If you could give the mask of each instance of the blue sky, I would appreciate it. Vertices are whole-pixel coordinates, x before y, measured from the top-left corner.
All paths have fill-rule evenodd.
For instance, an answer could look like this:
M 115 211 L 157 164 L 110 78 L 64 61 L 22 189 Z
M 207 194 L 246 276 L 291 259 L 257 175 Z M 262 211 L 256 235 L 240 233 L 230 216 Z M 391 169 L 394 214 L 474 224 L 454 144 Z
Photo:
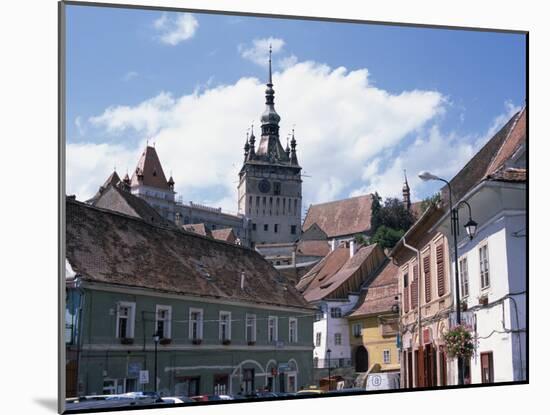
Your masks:
M 118 172 L 132 171 L 147 139 L 154 141 L 167 174 L 173 171 L 177 192 L 183 199 L 218 205 L 228 210 L 236 210 L 236 173 L 241 165 L 245 131 L 253 121 L 258 125 L 263 103 L 268 38 L 274 45 L 276 108 L 281 116 L 282 141 L 295 123 L 299 161 L 310 177 L 304 181 L 304 209 L 309 204 L 377 190 L 384 196 L 399 196 L 403 168 L 407 169 L 415 200 L 437 191 L 436 185 L 421 183 L 415 178 L 419 168 L 451 177 L 525 101 L 525 40 L 524 35 L 452 30 L 198 14 L 184 15 L 180 13 L 77 6 L 67 6 L 67 190 L 83 199 L 91 194 L 116 164 Z

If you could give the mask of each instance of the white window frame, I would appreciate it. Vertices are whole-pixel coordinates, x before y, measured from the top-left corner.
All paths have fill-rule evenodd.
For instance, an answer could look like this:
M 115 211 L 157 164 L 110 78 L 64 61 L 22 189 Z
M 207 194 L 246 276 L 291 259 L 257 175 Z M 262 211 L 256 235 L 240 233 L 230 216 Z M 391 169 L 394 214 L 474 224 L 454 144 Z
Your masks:
M 219 340 L 222 341 L 227 340 L 231 340 L 231 312 L 225 311 L 220 311 L 219 314 Z M 221 317 L 228 317 L 226 331 L 227 335 L 226 339 L 223 338 L 222 333 L 222 324 L 223 318 Z
M 289 330 L 288 335 L 289 343 L 298 343 L 298 323 L 297 318 L 290 317 L 289 320 Z M 292 323 L 294 323 L 295 329 L 295 335 L 293 339 L 292 335 Z
M 116 307 L 116 330 L 115 334 L 116 338 L 120 338 L 119 333 L 120 309 L 121 307 L 125 307 L 129 308 L 129 312 L 127 318 L 128 319 L 127 326 L 127 336 L 124 338 L 134 338 L 135 322 L 135 315 L 136 303 L 134 302 L 118 301 Z
M 158 326 L 159 316 L 159 311 L 167 311 L 167 318 L 164 319 L 164 332 L 161 337 L 162 338 L 171 339 L 172 307 L 167 305 L 156 305 L 155 322 L 155 330 Z
M 334 332 L 334 344 L 337 345 L 341 345 L 342 343 L 342 334 L 340 332 L 336 332 L 335 334 Z
M 352 328 L 352 333 L 354 337 L 361 337 L 362 333 L 362 323 L 353 323 Z M 357 331 L 356 328 L 359 328 Z M 358 332 L 357 334 L 355 333 Z
M 245 322 L 245 338 L 247 342 L 255 342 L 256 340 L 256 315 L 254 314 L 248 314 L 247 312 Z M 250 320 L 252 322 L 251 327 L 252 325 L 251 334 L 252 338 L 248 339 L 248 333 L 249 322 Z
M 320 347 L 322 342 L 322 332 L 316 332 L 315 339 L 315 345 L 316 347 Z
M 202 340 L 203 338 L 203 309 L 197 308 L 189 308 L 189 339 L 191 340 L 195 340 L 195 338 L 193 338 L 193 322 L 192 317 L 193 313 L 198 313 L 199 315 L 198 319 L 197 320 L 197 336 L 196 340 Z
M 342 312 L 340 307 L 330 307 L 330 317 L 333 318 L 341 318 L 342 316 Z M 334 314 L 333 311 L 333 310 L 335 310 Z M 337 313 L 336 310 L 339 310 Z M 338 314 L 337 315 L 337 316 L 334 315 Z
M 268 341 L 270 342 L 274 342 L 278 341 L 278 317 L 276 316 L 269 316 L 268 319 Z M 270 338 L 271 325 L 273 325 L 273 338 Z
M 460 284 L 461 298 L 468 298 L 470 289 L 469 283 L 468 262 L 468 256 L 463 256 L 459 258 L 459 268 Z
M 391 351 L 388 349 L 384 349 L 383 352 L 383 363 L 386 364 L 390 364 L 391 362 Z
M 489 255 L 488 242 L 483 242 L 485 243 L 480 244 L 478 250 L 479 261 L 480 281 L 480 290 L 484 291 L 490 288 L 490 266 Z M 485 249 L 486 255 L 486 263 L 487 267 L 486 274 L 486 278 L 487 284 L 485 285 L 483 284 L 484 280 L 484 274 L 482 268 L 482 250 Z

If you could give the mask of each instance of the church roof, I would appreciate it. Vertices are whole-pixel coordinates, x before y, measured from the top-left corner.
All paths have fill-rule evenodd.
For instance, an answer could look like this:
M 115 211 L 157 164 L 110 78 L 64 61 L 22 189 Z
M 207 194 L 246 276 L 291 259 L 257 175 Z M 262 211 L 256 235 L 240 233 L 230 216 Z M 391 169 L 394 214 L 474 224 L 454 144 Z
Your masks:
M 232 228 L 227 228 L 223 229 L 220 229 L 212 230 L 212 237 L 215 239 L 225 241 L 231 243 L 235 243 L 236 239 L 237 239 L 234 233 Z
M 315 223 L 327 234 L 328 238 L 332 238 L 366 232 L 370 231 L 371 221 L 371 209 L 373 198 L 371 194 L 309 206 L 302 230 L 306 231 Z
M 200 223 L 196 224 L 186 224 L 182 225 L 182 228 L 186 231 L 191 232 L 204 236 L 212 237 L 212 233 L 211 232 L 206 226 L 204 223 Z
M 143 185 L 166 190 L 170 190 L 169 184 L 166 178 L 156 151 L 154 147 L 147 146 L 140 158 L 131 179 L 131 187 Z M 142 181 L 141 179 L 137 176 L 142 176 Z
M 88 202 L 91 203 L 99 197 L 102 193 L 106 189 L 111 185 L 116 185 L 121 181 L 120 178 L 117 173 L 115 169 L 105 181 L 99 188 L 95 195 L 90 199 L 89 198 Z
M 163 292 L 247 302 L 309 309 L 303 298 L 284 277 L 256 252 L 247 248 L 186 232 L 173 227 L 167 227 L 149 223 L 141 219 L 66 199 L 66 244 L 67 260 L 76 274 L 84 281 L 130 287 L 135 287 Z M 244 286 L 241 290 L 241 272 L 245 275 Z

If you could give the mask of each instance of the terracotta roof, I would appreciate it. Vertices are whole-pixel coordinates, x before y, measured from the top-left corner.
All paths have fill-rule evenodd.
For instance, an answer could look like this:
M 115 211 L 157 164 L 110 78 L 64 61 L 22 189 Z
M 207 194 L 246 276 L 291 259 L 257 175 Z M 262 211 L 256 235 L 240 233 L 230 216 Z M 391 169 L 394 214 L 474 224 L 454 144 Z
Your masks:
M 212 233 L 211 232 L 206 226 L 203 222 L 198 224 L 188 224 L 182 225 L 182 228 L 186 231 L 190 232 L 204 236 L 213 237 Z
M 371 194 L 310 206 L 304 221 L 303 229 L 305 231 L 315 223 L 326 233 L 329 238 L 367 232 L 370 230 L 371 222 L 371 207 L 373 198 Z
M 526 182 L 527 178 L 527 170 L 525 169 L 507 168 L 509 169 L 502 169 L 491 175 L 489 177 L 491 180 L 507 182 Z
M 297 255 L 325 257 L 330 251 L 330 247 L 329 243 L 325 240 L 326 241 L 304 240 L 306 241 L 299 241 L 297 247 Z
M 99 194 L 99 196 L 90 202 L 93 206 L 118 212 L 135 217 L 137 217 L 151 223 L 163 224 L 169 227 L 172 223 L 165 219 L 150 205 L 144 200 L 128 192 L 121 189 L 117 186 L 111 184 Z
M 235 243 L 236 239 L 237 239 L 234 233 L 232 228 L 226 228 L 224 229 L 220 229 L 212 230 L 212 234 L 213 238 L 231 243 Z
M 67 260 L 78 276 L 85 281 L 135 287 L 173 293 L 220 298 L 250 302 L 292 307 L 309 308 L 300 294 L 265 260 L 255 251 L 235 245 L 189 233 L 177 229 L 150 224 L 140 219 L 67 199 L 66 232 L 66 242 Z M 242 271 L 245 275 L 244 289 L 240 288 Z
M 298 288 L 305 286 L 303 290 L 304 298 L 309 302 L 313 302 L 318 301 L 324 298 L 341 298 L 345 297 L 352 292 L 359 292 L 361 284 L 368 279 L 369 275 L 378 267 L 385 257 L 381 248 L 375 244 L 360 247 L 353 257 L 349 258 L 349 249 L 344 246 L 339 247 L 334 250 L 301 279 Z
M 90 199 L 89 198 L 88 202 L 91 203 L 95 200 L 101 195 L 103 191 L 111 185 L 116 185 L 121 181 L 120 178 L 116 172 L 117 171 L 113 171 L 99 188 L 95 195 Z
M 504 162 L 510 157 L 517 148 L 520 143 L 526 140 L 525 108 L 513 116 L 469 161 L 453 178 L 450 182 L 453 192 L 453 199 L 455 203 L 459 200 L 472 188 L 486 178 L 490 174 L 503 167 Z M 448 203 L 448 191 L 445 185 L 441 190 L 444 203 Z
M 138 162 L 136 169 L 132 175 L 131 182 L 132 187 L 142 184 L 148 186 L 167 190 L 171 190 L 164 173 L 156 151 L 154 147 L 147 146 L 143 152 Z M 138 180 L 140 175 L 143 177 L 142 181 Z
M 381 267 L 379 271 L 365 288 L 366 292 L 358 302 L 358 307 L 349 314 L 350 317 L 355 317 L 380 313 L 391 312 L 392 307 L 396 302 L 395 298 L 398 293 L 398 278 L 399 268 L 390 260 L 386 260 L 385 264 Z

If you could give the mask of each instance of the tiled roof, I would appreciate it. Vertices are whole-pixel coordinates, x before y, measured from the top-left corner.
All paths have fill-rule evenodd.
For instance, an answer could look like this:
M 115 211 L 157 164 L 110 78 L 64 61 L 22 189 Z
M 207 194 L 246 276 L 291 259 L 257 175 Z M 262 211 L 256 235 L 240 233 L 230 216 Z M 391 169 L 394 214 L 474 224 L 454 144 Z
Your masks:
M 236 239 L 236 237 L 234 233 L 232 228 L 227 228 L 223 229 L 220 229 L 212 230 L 212 235 L 214 239 L 225 241 L 231 243 L 235 243 Z
M 206 227 L 204 223 L 201 223 L 197 224 L 188 224 L 182 225 L 182 228 L 186 231 L 190 232 L 204 236 L 212 237 L 213 236 L 210 230 Z
M 344 246 L 340 246 L 334 250 L 301 279 L 300 283 L 297 288 L 303 287 L 304 298 L 309 302 L 314 302 L 326 298 L 338 296 L 343 297 L 347 296 L 350 292 L 358 292 L 362 283 L 368 279 L 370 272 L 377 268 L 384 257 L 382 249 L 378 245 L 374 244 L 372 245 L 360 247 L 353 257 L 350 258 L 349 249 Z
M 95 198 L 90 202 L 93 206 L 118 212 L 135 217 L 141 218 L 147 222 L 161 224 L 168 226 L 172 224 L 165 219 L 151 206 L 144 200 L 126 191 L 121 189 L 117 186 L 110 184 Z
M 330 246 L 328 241 L 304 240 L 306 241 L 299 241 L 297 246 L 297 250 L 296 254 L 304 256 L 312 256 L 325 257 L 330 251 Z
M 131 182 L 132 187 L 142 184 L 148 186 L 168 190 L 170 189 L 159 159 L 154 147 L 147 146 L 143 152 L 138 162 L 136 169 L 132 175 Z M 140 181 L 138 178 L 138 175 L 142 175 L 144 180 Z
M 471 189 L 476 185 L 487 178 L 487 176 L 503 167 L 504 162 L 510 157 L 520 144 L 526 140 L 526 135 L 525 108 L 517 113 L 485 144 L 453 178 L 450 182 L 453 192 L 453 203 L 459 200 Z M 446 186 L 442 188 L 442 199 L 444 203 L 448 203 L 448 191 Z
M 398 293 L 398 267 L 390 260 L 386 260 L 384 266 L 380 269 L 378 273 L 370 283 L 362 288 L 367 288 L 366 292 L 358 302 L 358 307 L 348 315 L 353 317 L 390 312 L 392 311 L 392 306 L 397 302 L 395 298 Z
M 304 232 L 315 223 L 326 233 L 329 238 L 367 232 L 370 230 L 371 222 L 371 207 L 373 198 L 371 194 L 321 204 L 311 205 L 308 210 L 303 226 Z
M 91 203 L 99 197 L 105 189 L 107 189 L 110 185 L 114 185 L 115 186 L 121 181 L 120 178 L 116 172 L 117 171 L 113 171 L 105 181 L 99 188 L 95 195 L 90 199 L 89 198 L 88 202 Z
M 509 169 L 502 169 L 493 174 L 489 176 L 489 179 L 496 181 L 511 182 L 526 182 L 527 178 L 527 169 L 507 168 Z
M 308 307 L 303 298 L 274 268 L 255 251 L 235 245 L 171 228 L 150 224 L 140 219 L 67 199 L 66 232 L 66 243 L 67 259 L 75 273 L 85 281 L 141 288 L 173 293 L 292 307 Z M 244 289 L 240 289 L 241 271 L 245 273 Z

